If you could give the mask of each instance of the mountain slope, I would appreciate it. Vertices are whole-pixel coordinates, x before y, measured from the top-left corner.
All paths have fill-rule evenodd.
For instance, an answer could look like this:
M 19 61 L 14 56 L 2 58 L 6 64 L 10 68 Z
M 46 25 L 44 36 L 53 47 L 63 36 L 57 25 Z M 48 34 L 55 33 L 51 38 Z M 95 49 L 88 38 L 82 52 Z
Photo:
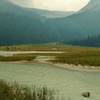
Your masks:
M 52 36 L 52 34 L 51 34 L 53 30 L 48 27 L 45 22 L 47 19 L 43 17 L 36 13 L 35 13 L 34 9 L 33 11 L 28 10 L 30 9 L 25 9 L 24 7 L 24 9 L 11 4 L 12 3 L 7 2 L 7 0 L 1 0 L 0 3 L 0 43 L 3 44 L 10 44 L 27 43 L 41 43 L 53 41 L 51 42 L 55 41 L 54 42 L 58 40 L 57 36 L 56 34 Z
M 30 43 L 39 43 L 58 42 L 64 42 L 68 43 L 77 40 L 85 40 L 89 35 L 94 36 L 95 34 L 97 35 L 100 31 L 100 22 L 99 18 L 100 16 L 100 5 L 99 0 L 91 0 L 91 2 L 79 12 L 74 14 L 70 16 L 59 18 L 48 18 L 43 15 L 43 14 L 47 12 L 41 11 L 36 10 L 38 9 L 33 9 L 23 8 L 10 3 L 9 0 L 0 0 L 0 44 L 4 45 L 5 44 L 11 44 Z
M 45 17 L 48 18 L 60 18 L 70 16 L 76 12 L 72 11 L 67 12 L 57 11 L 50 11 L 44 10 L 36 9 L 36 13 L 40 14 L 40 15 Z
M 100 47 L 100 34 L 96 36 L 90 36 L 87 38 L 83 40 L 78 41 L 74 41 L 70 43 L 73 45 L 76 45 L 87 46 Z
M 82 35 L 80 36 L 85 38 L 89 35 L 94 35 L 99 33 L 100 31 L 100 27 L 99 29 L 100 25 L 100 19 L 99 21 L 100 15 L 100 4 L 99 0 L 91 0 L 91 2 L 85 7 L 87 8 L 84 8 L 79 12 L 73 15 L 66 18 L 64 18 L 59 20 L 58 19 L 59 23 L 60 24 L 56 23 L 58 26 L 60 30 L 64 30 L 64 32 L 72 34 L 72 35 L 75 34 L 78 36 L 78 35 Z

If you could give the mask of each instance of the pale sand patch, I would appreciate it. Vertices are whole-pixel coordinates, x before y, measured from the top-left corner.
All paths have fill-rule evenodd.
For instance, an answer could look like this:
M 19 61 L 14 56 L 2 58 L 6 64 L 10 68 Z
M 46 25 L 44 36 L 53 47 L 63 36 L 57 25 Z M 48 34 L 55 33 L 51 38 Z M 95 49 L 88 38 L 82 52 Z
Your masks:
M 43 63 L 51 63 L 48 61 L 52 60 L 55 60 L 55 56 L 37 56 L 34 61 L 40 62 Z
M 58 67 L 63 68 L 70 70 L 83 71 L 99 71 L 100 73 L 100 66 L 91 66 L 87 65 L 83 66 L 85 65 L 79 65 L 81 64 L 78 65 L 70 64 L 58 63 L 53 64 Z
M 33 54 L 38 53 L 49 54 L 47 53 L 54 54 L 60 54 L 65 52 L 57 51 L 0 51 L 0 56 L 13 56 L 15 54 L 30 54 L 35 53 Z

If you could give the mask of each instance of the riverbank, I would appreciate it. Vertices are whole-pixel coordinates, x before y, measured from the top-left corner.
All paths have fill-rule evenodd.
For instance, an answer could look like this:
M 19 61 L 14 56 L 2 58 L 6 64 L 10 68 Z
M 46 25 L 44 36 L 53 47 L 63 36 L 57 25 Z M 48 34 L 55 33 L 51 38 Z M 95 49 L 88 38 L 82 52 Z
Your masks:
M 58 63 L 54 64 L 55 66 L 69 70 L 80 71 L 93 72 L 100 72 L 100 67 L 98 65 L 97 67 L 93 66 L 85 65 L 85 66 L 78 64 L 80 65 L 69 64 Z
M 85 66 L 78 64 L 80 65 L 69 64 L 65 63 L 67 64 L 63 63 L 54 63 L 47 61 L 42 61 L 44 60 L 40 61 L 40 58 L 38 62 L 38 60 L 32 61 L 26 61 L 22 60 L 24 61 L 20 61 L 6 62 L 0 62 L 0 63 L 9 64 L 20 64 L 18 65 L 23 64 L 27 64 L 25 65 L 34 64 L 47 64 L 52 66 L 55 67 L 67 70 L 78 71 L 92 72 L 100 72 L 100 66 L 93 66 L 85 65 Z
M 6 63 L 17 63 L 21 64 L 26 63 L 24 64 L 42 63 L 51 65 L 56 67 L 63 68 L 69 70 L 86 71 L 100 71 L 100 48 L 96 48 L 80 47 L 71 46 L 61 45 L 41 45 L 36 46 L 32 45 L 28 45 L 24 46 L 6 46 L 0 47 L 0 61 Z

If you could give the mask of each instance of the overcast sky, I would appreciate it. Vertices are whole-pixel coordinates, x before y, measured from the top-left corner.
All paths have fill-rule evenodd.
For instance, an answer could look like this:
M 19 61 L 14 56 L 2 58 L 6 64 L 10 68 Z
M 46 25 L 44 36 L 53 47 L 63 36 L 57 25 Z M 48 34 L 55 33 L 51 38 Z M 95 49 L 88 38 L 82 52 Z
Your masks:
M 87 5 L 90 0 L 11 0 L 15 3 L 23 6 L 34 8 L 37 8 L 49 10 L 62 11 L 77 11 L 84 7 L 86 5 Z

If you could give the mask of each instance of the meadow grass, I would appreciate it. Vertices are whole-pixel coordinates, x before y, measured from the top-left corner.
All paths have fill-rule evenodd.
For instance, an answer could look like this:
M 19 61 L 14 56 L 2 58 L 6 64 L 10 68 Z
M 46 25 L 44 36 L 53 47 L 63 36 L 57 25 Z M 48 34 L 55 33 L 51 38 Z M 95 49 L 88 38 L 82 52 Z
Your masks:
M 97 66 L 95 67 L 100 66 L 100 49 L 99 48 L 95 49 L 97 48 L 76 48 L 72 47 L 74 48 L 70 49 L 70 51 L 67 50 L 66 52 L 60 55 L 57 55 L 54 61 L 53 59 L 52 62 L 57 63 L 64 63 L 71 64 L 80 65 L 78 64 L 84 65 Z
M 15 83 L 11 85 L 11 84 L 4 81 L 0 80 L 0 100 L 55 100 L 55 94 L 54 90 L 49 89 L 46 87 L 37 87 L 35 86 L 32 88 L 31 89 L 25 86 L 21 86 L 16 83 Z
M 5 61 L 7 62 L 12 61 L 33 61 L 34 60 L 36 56 L 32 55 L 24 55 L 26 54 L 22 55 L 24 54 L 20 55 L 22 54 L 18 55 L 8 56 L 0 56 L 0 61 L 6 62 Z
M 79 64 L 84 65 L 99 66 L 100 66 L 100 48 L 86 47 L 73 46 L 63 45 L 62 44 L 58 45 L 50 44 L 51 45 L 44 44 L 46 45 L 25 45 L 9 46 L 2 46 L 1 45 L 0 50 L 9 51 L 14 51 L 12 50 L 17 51 L 17 50 L 20 51 L 28 50 L 30 51 L 34 50 L 39 51 L 57 51 L 64 52 L 60 54 L 54 53 L 42 53 L 26 54 L 17 54 L 11 57 L 4 57 L 0 56 L 0 61 L 15 61 L 26 60 L 30 61 L 35 59 L 38 56 L 55 56 L 55 61 L 54 59 L 49 61 L 52 61 L 50 62 L 57 63 L 62 63 L 73 64 L 77 65 Z

